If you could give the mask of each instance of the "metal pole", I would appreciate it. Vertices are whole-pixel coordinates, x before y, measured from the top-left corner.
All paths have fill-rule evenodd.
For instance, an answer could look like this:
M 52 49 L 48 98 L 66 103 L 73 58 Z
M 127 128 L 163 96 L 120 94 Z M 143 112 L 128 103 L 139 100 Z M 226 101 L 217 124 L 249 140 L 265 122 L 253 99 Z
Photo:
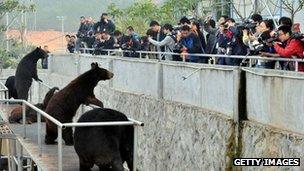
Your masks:
M 58 132 L 58 171 L 62 171 L 63 170 L 62 165 L 62 128 L 59 126 L 57 126 Z
M 134 135 L 133 150 L 133 171 L 136 171 L 137 165 L 137 128 L 134 124 L 133 126 L 134 130 Z
M 20 151 L 19 157 L 18 155 L 18 151 L 17 150 L 18 162 L 18 171 L 23 171 L 23 158 L 22 160 L 23 156 L 23 149 L 21 144 L 19 143 L 18 142 L 19 146 L 18 144 L 19 148 L 18 148 Z M 17 140 L 14 141 L 17 143 Z
M 298 71 L 298 62 L 296 60 L 295 65 L 295 71 L 299 72 Z
M 9 25 L 9 16 L 7 12 L 6 14 L 6 50 L 9 51 L 9 37 L 8 33 Z
M 9 171 L 12 171 L 12 164 L 13 164 L 11 160 L 11 156 L 12 158 L 11 154 L 10 141 L 12 140 L 7 139 L 6 143 L 7 147 L 8 155 L 8 167 Z
M 42 155 L 42 148 L 41 137 L 40 133 L 41 135 L 41 115 L 38 111 L 37 114 L 37 121 L 38 127 L 37 125 L 38 131 L 38 140 L 39 154 L 40 158 Z
M 221 15 L 224 15 L 224 0 L 221 0 Z
M 23 137 L 25 140 L 26 136 L 26 106 L 24 102 L 22 104 L 22 114 L 23 128 Z
M 17 170 L 16 165 L 17 163 L 14 157 L 14 156 L 16 153 L 16 146 L 15 141 L 17 140 L 13 140 L 11 141 L 10 142 L 11 155 L 12 169 L 14 171 L 16 171 Z
M 61 20 L 62 34 L 62 49 L 64 50 L 65 49 L 64 46 L 64 35 L 63 37 L 64 33 L 64 17 L 62 16 Z

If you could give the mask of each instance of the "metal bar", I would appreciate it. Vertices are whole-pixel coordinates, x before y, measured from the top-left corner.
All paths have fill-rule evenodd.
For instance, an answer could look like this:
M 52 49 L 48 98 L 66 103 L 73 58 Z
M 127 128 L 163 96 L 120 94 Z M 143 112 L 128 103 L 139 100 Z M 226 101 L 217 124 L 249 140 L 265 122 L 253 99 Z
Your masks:
M 20 149 L 19 157 L 17 154 L 18 158 L 18 171 L 23 171 L 23 148 L 21 144 L 19 143 L 18 142 L 19 146 L 19 151 Z M 16 141 L 17 143 L 17 140 Z
M 58 171 L 62 171 L 63 170 L 62 163 L 62 127 L 57 126 L 59 127 L 57 127 L 58 131 Z
M 62 127 L 62 123 L 60 122 L 56 119 L 46 113 L 40 109 L 30 103 L 26 101 L 24 101 L 25 104 L 36 111 L 37 112 L 38 112 L 52 122 L 58 126 Z
M 38 112 L 43 116 L 45 117 L 52 122 L 58 126 L 62 127 L 62 123 L 60 122 L 56 119 L 46 113 L 40 109 L 28 102 L 24 100 L 18 99 L 0 99 L 0 104 L 1 102 L 3 103 L 8 102 L 19 103 L 23 103 L 31 108 L 37 112 Z
M 50 89 L 51 89 L 53 88 L 48 85 L 42 82 L 38 81 L 38 83 Z
M 38 83 L 38 102 L 39 102 L 43 101 L 41 99 L 41 95 L 40 97 L 41 93 L 41 87 L 39 83 L 41 81 L 37 81 Z
M 14 161 L 14 155 L 16 154 L 16 150 L 15 141 L 17 140 L 12 140 L 11 142 L 10 140 L 11 151 L 11 155 L 12 169 L 13 171 L 17 170 L 16 165 L 17 163 L 15 159 Z
M 277 61 L 293 61 L 304 62 L 304 59 L 298 59 L 300 58 L 295 59 L 285 58 L 275 58 L 267 57 L 255 56 L 251 56 L 233 55 L 227 55 L 209 54 L 189 54 L 187 55 L 202 57 L 217 57 L 230 58 L 247 59 L 258 59 L 262 60 Z M 182 55 L 179 53 L 167 52 L 163 52 L 147 51 L 135 51 L 138 53 L 155 54 L 172 55 Z M 103 51 L 118 52 L 129 52 L 128 50 L 124 50 L 110 49 L 103 49 Z M 82 55 L 92 56 L 94 55 L 83 54 Z M 83 49 L 85 49 L 84 47 Z
M 8 155 L 8 167 L 9 171 L 12 171 L 12 164 L 13 164 L 11 160 L 11 156 L 12 158 L 11 154 L 10 141 L 12 140 L 7 139 L 6 143 L 7 147 Z
M 25 140 L 26 136 L 26 105 L 23 101 L 22 106 L 22 117 L 23 131 L 23 137 Z
M 135 126 L 133 126 L 134 131 L 134 135 L 133 150 L 133 171 L 136 171 L 137 165 L 137 127 Z
M 131 121 L 122 121 L 120 122 L 88 122 L 72 123 L 65 123 L 64 122 L 63 127 L 85 127 L 102 126 L 119 126 L 134 125 L 138 125 Z
M 37 112 L 37 125 L 38 123 L 37 127 L 38 131 L 37 129 L 38 133 L 38 140 L 39 154 L 40 158 L 42 155 L 42 148 L 41 137 L 40 133 L 41 135 L 41 114 Z
M 295 62 L 295 71 L 299 72 L 298 71 L 299 67 L 298 65 L 298 62 Z
M 258 73 L 253 71 L 246 68 L 242 68 L 242 70 L 247 72 L 253 74 L 260 76 L 275 77 L 288 78 L 293 79 L 304 80 L 304 77 L 289 76 L 282 75 L 276 74 L 268 74 Z

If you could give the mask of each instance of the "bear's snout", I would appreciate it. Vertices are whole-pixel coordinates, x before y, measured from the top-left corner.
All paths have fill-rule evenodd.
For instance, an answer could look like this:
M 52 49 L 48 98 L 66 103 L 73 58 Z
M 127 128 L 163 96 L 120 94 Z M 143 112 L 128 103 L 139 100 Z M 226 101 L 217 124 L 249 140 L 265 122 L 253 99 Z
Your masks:
M 113 73 L 108 71 L 108 77 L 109 79 L 113 78 L 114 74 Z

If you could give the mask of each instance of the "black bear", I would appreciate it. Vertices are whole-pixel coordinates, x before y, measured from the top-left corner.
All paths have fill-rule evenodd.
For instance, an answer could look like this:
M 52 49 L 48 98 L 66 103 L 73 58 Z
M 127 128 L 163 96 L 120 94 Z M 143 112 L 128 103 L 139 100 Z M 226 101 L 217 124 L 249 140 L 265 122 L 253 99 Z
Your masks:
M 32 78 L 36 80 L 37 81 L 42 81 L 38 78 L 37 71 L 37 63 L 39 59 L 43 59 L 47 57 L 48 56 L 47 52 L 42 49 L 38 47 L 37 48 L 25 56 L 19 63 L 16 70 L 15 79 L 15 85 L 17 92 L 18 98 L 21 99 L 28 100 L 28 93 L 29 89 L 31 86 L 32 82 Z
M 15 76 L 11 76 L 9 77 L 8 77 L 5 83 L 5 85 L 8 89 L 8 95 L 9 97 L 8 96 L 9 100 L 11 98 L 18 99 L 16 87 L 15 89 Z
M 96 164 L 100 170 L 124 171 L 123 164 L 126 161 L 130 170 L 133 170 L 133 147 L 134 129 L 132 125 L 127 126 L 117 126 L 83 127 L 75 127 L 74 138 L 75 143 L 74 146 L 75 150 L 79 157 L 80 167 L 80 171 L 85 171 L 89 170 Z M 110 109 L 105 109 L 98 108 L 87 112 L 81 116 L 78 122 L 98 122 L 121 121 L 128 121 L 128 118 L 122 113 L 118 111 Z
M 62 123 L 66 123 L 71 122 L 77 110 L 82 103 L 86 105 L 93 104 L 103 108 L 103 103 L 95 97 L 94 93 L 94 89 L 100 80 L 107 80 L 112 78 L 114 74 L 107 70 L 99 67 L 97 63 L 91 63 L 91 69 L 78 77 L 57 93 L 52 97 L 46 109 L 46 113 L 47 113 Z M 46 129 L 45 144 L 54 144 L 57 137 L 57 126 L 50 121 L 46 119 Z M 73 135 L 72 128 L 67 128 L 63 130 L 63 138 L 66 145 L 73 145 Z
M 19 106 L 12 110 L 11 114 L 9 118 L 9 122 L 12 123 L 21 123 L 22 121 L 22 106 Z M 60 90 L 59 89 L 58 87 L 53 87 L 55 88 L 50 89 L 45 96 L 43 103 L 41 103 L 35 104 L 36 107 L 44 111 L 50 100 L 54 94 L 56 90 Z M 26 107 L 26 123 L 30 124 L 36 122 L 37 122 L 37 112 L 31 108 L 27 106 Z M 44 117 L 40 117 L 43 118 L 40 120 L 45 121 Z

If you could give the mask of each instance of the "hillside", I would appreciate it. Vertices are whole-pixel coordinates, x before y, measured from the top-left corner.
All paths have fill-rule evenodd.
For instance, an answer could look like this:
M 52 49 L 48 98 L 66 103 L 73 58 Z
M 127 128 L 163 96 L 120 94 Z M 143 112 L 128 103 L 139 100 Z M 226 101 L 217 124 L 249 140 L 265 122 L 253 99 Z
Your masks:
M 74 31 L 78 29 L 79 21 L 79 17 L 83 15 L 86 16 L 92 16 L 95 20 L 99 19 L 101 13 L 106 12 L 107 6 L 113 3 L 122 8 L 126 7 L 134 2 L 134 0 L 113 0 L 109 1 L 101 0 L 90 0 L 86 1 L 80 0 L 34 0 L 37 5 L 37 30 L 45 30 L 50 29 L 61 30 L 61 22 L 55 16 L 66 16 L 66 19 L 64 23 L 65 30 L 70 32 Z M 28 14 L 28 28 L 33 30 L 34 26 L 34 14 Z

